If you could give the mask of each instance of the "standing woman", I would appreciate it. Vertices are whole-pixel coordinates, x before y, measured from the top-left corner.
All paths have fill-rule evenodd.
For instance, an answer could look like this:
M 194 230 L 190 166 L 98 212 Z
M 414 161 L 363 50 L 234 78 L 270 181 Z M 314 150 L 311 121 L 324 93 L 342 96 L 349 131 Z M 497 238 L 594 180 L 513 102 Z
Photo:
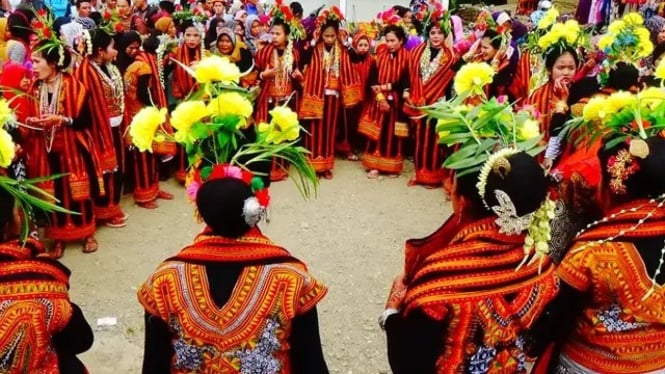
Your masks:
M 411 89 L 404 94 L 406 103 L 405 112 L 413 115 L 412 121 L 415 132 L 415 176 L 408 182 L 409 186 L 420 184 L 431 187 L 442 185 L 444 178 L 444 172 L 442 165 L 444 157 L 443 149 L 438 143 L 438 136 L 436 130 L 436 120 L 423 117 L 422 113 L 415 108 L 436 103 L 439 100 L 448 96 L 450 85 L 453 79 L 455 72 L 452 68 L 459 59 L 452 47 L 451 22 L 446 16 L 439 19 L 432 19 L 425 29 L 428 39 L 427 43 L 422 44 L 411 52 L 410 67 L 410 75 Z
M 186 66 L 192 67 L 204 57 L 204 34 L 202 30 L 202 26 L 198 25 L 191 21 L 187 20 L 179 26 L 183 33 L 183 44 L 176 50 L 175 59 Z M 195 89 L 195 79 L 181 66 L 176 64 L 173 75 L 173 82 L 172 89 L 174 98 L 178 101 L 184 100 Z M 187 172 L 187 160 L 186 153 L 180 146 L 178 149 L 178 165 L 175 177 L 178 182 L 184 183 Z
M 92 138 L 90 125 L 92 121 L 88 98 L 88 90 L 66 70 L 71 62 L 71 56 L 64 46 L 48 39 L 42 39 L 32 54 L 33 68 L 37 77 L 30 90 L 31 105 L 29 118 L 25 121 L 30 127 L 42 129 L 38 131 L 30 131 L 28 138 L 28 172 L 31 178 L 46 177 L 57 174 L 66 174 L 61 178 L 40 183 L 40 187 L 54 195 L 66 210 L 79 214 L 61 213 L 51 213 L 44 234 L 55 242 L 49 255 L 54 258 L 62 257 L 66 242 L 84 240 L 83 253 L 95 252 L 99 246 L 94 236 L 95 230 L 95 223 L 92 199 L 94 191 L 104 194 L 101 171 L 94 161 L 99 160 Z
M 219 32 L 219 35 L 216 41 L 213 49 L 214 53 L 227 58 L 238 67 L 240 71 L 243 75 L 240 79 L 240 85 L 245 88 L 248 88 L 256 84 L 258 76 L 254 69 L 254 60 L 250 51 L 249 51 L 244 43 L 236 39 L 236 35 L 233 30 L 227 27 L 222 27 Z
M 124 124 L 123 133 L 133 117 L 144 107 L 154 105 L 160 108 L 167 108 L 166 99 L 163 90 L 160 85 L 158 75 L 150 59 L 145 53 L 140 52 L 141 44 L 141 39 L 138 33 L 131 31 L 121 35 L 119 41 L 119 59 L 122 63 L 120 70 L 125 69 L 123 75 L 125 87 L 126 117 Z M 127 165 L 133 169 L 134 177 L 134 200 L 138 206 L 148 209 L 157 209 L 156 199 L 173 199 L 172 194 L 160 190 L 159 183 L 158 156 L 150 152 L 140 152 L 130 145 L 131 152 L 127 155 L 129 160 Z M 126 144 L 132 144 L 126 138 Z
M 92 113 L 92 127 L 102 167 L 104 184 L 105 196 L 96 196 L 94 202 L 95 216 L 98 221 L 104 221 L 108 227 L 117 228 L 126 226 L 127 217 L 120 207 L 124 170 L 124 157 L 123 124 L 125 107 L 123 82 L 122 75 L 113 63 L 118 53 L 112 36 L 102 29 L 97 29 L 89 32 L 84 30 L 89 38 L 86 42 L 91 43 L 92 54 L 85 57 L 76 71 L 77 77 L 89 91 L 89 100 L 95 109 Z
M 261 24 L 258 16 L 254 15 L 247 16 L 245 23 L 245 43 L 252 55 L 256 55 L 258 48 L 258 39 L 261 33 Z
M 361 93 L 360 101 L 364 102 L 365 98 L 368 94 L 368 81 L 370 72 L 375 63 L 374 59 L 370 53 L 371 45 L 371 40 L 368 35 L 361 31 L 353 37 L 351 49 L 348 50 L 353 71 L 357 73 L 360 80 Z M 360 151 L 361 146 L 357 132 L 358 124 L 363 107 L 362 104 L 344 109 L 344 120 L 342 125 L 337 134 L 336 147 L 336 151 L 347 155 L 347 160 L 352 161 L 358 161 L 359 159 L 355 152 Z
M 403 168 L 402 142 L 404 138 L 408 137 L 408 127 L 404 120 L 402 111 L 403 99 L 403 91 L 408 88 L 408 53 L 403 47 L 406 37 L 404 29 L 396 25 L 389 25 L 384 30 L 386 48 L 376 55 L 376 66 L 370 73 L 369 82 L 373 95 L 365 99 L 365 106 L 359 124 L 359 132 L 368 138 L 367 146 L 363 158 L 363 166 L 369 171 L 368 178 L 375 179 L 382 173 L 394 175 L 400 174 Z
M 299 118 L 303 120 L 307 132 L 304 138 L 304 144 L 310 153 L 310 161 L 317 174 L 331 180 L 335 156 L 335 141 L 339 123 L 341 119 L 342 109 L 357 105 L 361 98 L 361 88 L 358 74 L 353 71 L 347 51 L 340 42 L 339 24 L 342 19 L 339 10 L 333 9 L 325 12 L 325 18 L 318 28 L 319 37 L 313 49 L 305 75 L 303 91 L 303 98 L 300 104 Z
M 272 44 L 265 47 L 256 54 L 256 66 L 259 76 L 261 92 L 256 103 L 256 123 L 270 123 L 269 111 L 277 106 L 288 105 L 292 110 L 297 111 L 298 103 L 297 90 L 300 82 L 304 78 L 299 68 L 299 56 L 289 36 L 291 30 L 289 25 L 282 18 L 275 18 L 271 28 Z M 278 181 L 286 179 L 288 175 L 286 167 L 276 160 L 273 160 L 273 166 L 271 172 L 271 181 Z

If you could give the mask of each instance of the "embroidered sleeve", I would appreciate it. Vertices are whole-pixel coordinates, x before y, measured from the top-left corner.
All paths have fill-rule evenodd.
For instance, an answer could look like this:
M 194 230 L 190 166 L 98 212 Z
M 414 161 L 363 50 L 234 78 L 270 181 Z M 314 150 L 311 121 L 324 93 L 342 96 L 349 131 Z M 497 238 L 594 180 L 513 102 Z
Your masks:
M 557 269 L 556 274 L 561 280 L 580 291 L 587 291 L 591 283 L 591 277 L 590 270 L 588 266 L 589 259 L 592 252 L 592 247 L 578 252 L 574 251 L 581 245 L 585 245 L 584 241 L 570 249 L 570 251 Z
M 297 305 L 297 315 L 301 315 L 312 309 L 319 302 L 324 298 L 327 293 L 327 287 L 313 277 L 308 276 L 305 281 L 300 291 L 300 296 Z
M 152 276 L 138 289 L 137 295 L 139 302 L 144 308 L 146 312 L 152 315 L 156 316 L 160 315 L 157 309 L 157 305 L 152 292 Z

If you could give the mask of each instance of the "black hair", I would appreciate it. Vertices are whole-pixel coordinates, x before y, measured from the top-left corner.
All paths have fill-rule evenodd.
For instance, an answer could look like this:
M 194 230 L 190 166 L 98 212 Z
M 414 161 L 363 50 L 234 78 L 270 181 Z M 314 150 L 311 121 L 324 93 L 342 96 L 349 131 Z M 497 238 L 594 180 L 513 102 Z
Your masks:
M 115 63 L 121 73 L 124 74 L 128 66 L 132 63 L 133 59 L 128 56 L 126 52 L 127 47 L 134 43 L 138 43 L 140 47 L 142 41 L 140 35 L 135 30 L 125 32 L 116 34 L 114 37 L 116 44 L 116 48 L 118 52 Z
M 204 182 L 197 193 L 196 203 L 199 213 L 204 221 L 214 234 L 226 237 L 234 238 L 239 237 L 248 232 L 251 228 L 245 221 L 243 215 L 243 211 L 245 200 L 253 196 L 250 186 L 241 180 L 233 178 L 224 178 Z
M 7 21 L 7 29 L 13 37 L 20 39 L 27 44 L 29 42 L 30 36 L 34 33 L 31 27 L 30 22 L 34 16 L 33 12 L 27 9 L 19 9 L 9 15 Z
M 639 72 L 637 68 L 631 64 L 623 62 L 618 62 L 615 67 L 610 70 L 606 86 L 618 90 L 629 91 L 633 87 L 637 86 L 639 81 Z
M 384 28 L 383 33 L 384 36 L 388 34 L 389 33 L 393 33 L 400 41 L 405 42 L 406 40 L 406 34 L 403 28 L 399 26 L 395 25 L 389 25 Z
M 173 21 L 177 22 L 177 26 L 180 32 L 184 33 L 188 28 L 192 27 L 198 29 L 192 20 L 184 20 L 180 22 L 179 22 L 176 20 Z M 204 35 L 201 36 L 204 37 Z
M 275 18 L 271 26 L 272 27 L 276 26 L 280 26 L 283 28 L 284 32 L 287 36 L 290 35 L 291 30 L 290 25 L 280 18 Z
M 574 60 L 576 68 L 579 64 L 579 57 L 576 50 L 571 47 L 566 47 L 564 48 L 555 48 L 551 51 L 545 56 L 545 64 L 547 71 L 551 71 L 557 60 L 562 56 L 567 53 L 571 54 Z
M 403 6 L 397 5 L 396 5 L 392 7 L 393 11 L 400 17 L 404 17 L 408 12 L 411 12 L 411 9 L 408 8 Z
M 166 0 L 164 0 L 159 2 L 159 8 L 163 10 L 169 14 L 170 15 L 172 15 L 175 11 L 175 5 L 173 2 Z
M 95 11 L 90 13 L 89 18 L 93 20 L 97 26 L 100 26 L 104 21 L 103 15 L 99 12 Z
M 624 198 L 630 200 L 644 198 L 654 198 L 665 193 L 665 139 L 658 136 L 654 136 L 645 140 L 648 146 L 649 152 L 648 156 L 644 159 L 633 156 L 633 160 L 637 162 L 639 169 L 633 174 L 623 181 L 627 192 Z M 616 146 L 606 150 L 605 145 L 613 138 L 605 138 L 598 153 L 604 186 L 608 186 L 611 179 L 608 169 L 608 162 L 609 158 L 616 155 L 620 151 L 629 149 L 627 142 L 622 142 Z
M 304 11 L 302 5 L 298 2 L 291 2 L 289 6 L 290 9 L 294 16 L 303 16 Z
M 92 44 L 92 50 L 93 56 L 96 55 L 99 49 L 106 50 L 113 41 L 113 37 L 103 29 L 96 29 L 90 31 L 91 40 Z
M 210 23 L 206 32 L 204 40 L 206 49 L 209 49 L 215 44 L 218 37 L 217 32 L 217 27 L 219 23 L 225 23 L 224 19 L 213 18 Z
M 339 21 L 330 19 L 327 19 L 323 24 L 320 29 L 322 34 L 324 30 L 325 30 L 329 27 L 331 27 L 335 30 L 335 34 L 339 32 L 340 25 Z
M 498 49 L 497 50 L 501 47 L 502 39 L 496 31 L 491 29 L 486 29 L 488 30 L 485 30 L 482 38 L 488 38 L 490 39 L 490 43 L 494 49 Z
M 491 207 L 499 205 L 495 194 L 495 190 L 501 190 L 509 196 L 516 209 L 517 216 L 521 216 L 535 211 L 541 206 L 547 194 L 548 182 L 543 170 L 535 158 L 523 152 L 505 157 L 511 166 L 491 171 L 486 179 L 485 194 L 481 200 L 476 185 L 479 173 L 473 173 L 457 178 L 457 193 L 471 203 L 470 212 L 477 218 L 481 218 L 490 214 L 482 202 L 484 200 Z
M 14 197 L 8 192 L 4 188 L 0 188 L 0 241 L 2 241 L 5 235 L 5 231 L 8 225 L 13 219 L 13 210 L 15 203 Z
M 70 65 L 72 61 L 72 57 L 70 52 L 68 48 L 64 46 L 59 46 L 53 45 L 53 42 L 49 40 L 43 39 L 38 42 L 34 50 L 35 51 L 41 54 L 48 64 L 52 64 L 56 67 L 57 71 L 62 71 L 66 69 Z M 63 65 L 59 66 L 58 64 L 61 57 L 60 52 L 64 53 Z
M 596 77 L 585 77 L 577 81 L 572 82 L 569 92 L 570 92 L 568 99 L 568 105 L 572 105 L 578 103 L 585 98 L 589 98 L 598 93 L 601 89 L 600 85 Z
M 160 42 L 159 38 L 156 34 L 152 34 L 142 42 L 142 46 L 144 51 L 151 54 L 156 54 L 158 47 L 159 49 Z
M 665 42 L 663 43 L 657 44 L 654 49 L 651 56 L 652 58 L 652 62 L 655 66 L 656 61 L 661 55 L 665 54 Z
M 78 9 L 82 3 L 91 3 L 91 0 L 77 0 L 75 3 L 76 8 Z

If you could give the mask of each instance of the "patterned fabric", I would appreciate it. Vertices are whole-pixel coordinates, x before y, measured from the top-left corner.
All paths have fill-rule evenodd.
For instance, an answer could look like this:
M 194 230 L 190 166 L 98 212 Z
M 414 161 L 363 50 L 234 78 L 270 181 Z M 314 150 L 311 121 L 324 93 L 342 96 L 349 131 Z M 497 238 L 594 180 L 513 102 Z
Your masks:
M 656 205 L 643 200 L 616 209 L 628 211 L 583 234 L 564 259 L 557 272 L 562 281 L 581 291 L 589 294 L 591 299 L 577 323 L 574 332 L 562 348 L 562 352 L 572 361 L 595 372 L 610 373 L 646 372 L 665 369 L 665 289 L 659 286 L 646 300 L 642 300 L 651 287 L 651 281 L 638 251 L 631 242 L 609 242 L 602 245 L 587 245 L 596 240 L 602 240 L 623 230 L 628 233 L 622 238 L 640 238 L 665 235 L 665 210 L 660 209 L 634 232 L 628 229 L 654 209 Z
M 72 316 L 72 308 L 68 295 L 68 272 L 49 262 L 32 259 L 29 248 L 40 247 L 36 242 L 31 241 L 27 246 L 17 242 L 0 244 L 0 253 L 13 259 L 1 262 L 2 273 L 0 277 L 0 373 L 59 373 L 57 356 L 51 344 L 51 336 L 65 328 Z
M 541 116 L 540 120 L 541 128 L 540 127 L 541 133 L 545 133 L 544 141 L 549 140 L 550 134 L 549 130 L 553 111 L 553 107 L 555 98 L 554 93 L 554 87 L 553 82 L 550 81 L 535 90 L 529 97 L 526 104 L 534 106 Z
M 436 363 L 436 373 L 526 373 L 524 346 L 522 335 L 557 292 L 558 287 L 551 262 L 545 261 L 542 273 L 538 274 L 538 263 L 523 266 L 519 271 L 514 270 L 523 258 L 523 235 L 505 235 L 500 233 L 492 217 L 462 227 L 454 237 L 435 251 L 423 251 L 425 257 L 418 260 L 417 268 L 412 268 L 405 302 L 407 314 L 416 309 L 420 309 L 432 319 L 447 322 L 444 350 Z M 445 239 L 451 234 L 444 226 L 437 234 Z M 414 262 L 412 249 L 409 262 Z
M 291 320 L 313 308 L 326 295 L 326 288 L 308 274 L 304 265 L 291 257 L 286 250 L 273 245 L 256 230 L 245 237 L 235 240 L 203 235 L 198 237 L 194 245 L 184 249 L 178 256 L 163 263 L 138 291 L 139 300 L 148 313 L 159 317 L 168 323 L 175 335 L 172 373 L 207 372 L 285 374 L 290 372 L 288 339 L 291 332 Z M 243 262 L 249 259 L 291 258 L 287 262 L 245 267 L 239 278 L 227 304 L 220 308 L 216 306 L 210 295 L 205 266 L 181 261 L 206 258 L 210 261 L 224 261 Z

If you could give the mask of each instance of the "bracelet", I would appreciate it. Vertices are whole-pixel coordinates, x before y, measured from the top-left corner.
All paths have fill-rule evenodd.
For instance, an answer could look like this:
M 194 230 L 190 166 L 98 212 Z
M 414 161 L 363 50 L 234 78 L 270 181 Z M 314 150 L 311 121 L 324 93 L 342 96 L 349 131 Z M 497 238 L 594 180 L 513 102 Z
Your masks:
M 386 100 L 385 95 L 384 97 L 383 93 L 379 93 L 377 94 L 376 95 L 376 100 L 377 102 L 381 102 Z
M 381 328 L 381 329 L 385 331 L 385 325 L 388 318 L 393 315 L 401 313 L 400 312 L 400 311 L 396 309 L 392 308 L 387 308 L 380 316 L 378 320 L 378 323 Z
M 568 112 L 569 108 L 565 101 L 561 101 L 563 100 L 556 102 L 554 110 L 555 113 L 564 113 Z
M 259 75 L 259 79 L 262 80 L 263 80 L 263 76 L 264 72 L 260 72 Z

